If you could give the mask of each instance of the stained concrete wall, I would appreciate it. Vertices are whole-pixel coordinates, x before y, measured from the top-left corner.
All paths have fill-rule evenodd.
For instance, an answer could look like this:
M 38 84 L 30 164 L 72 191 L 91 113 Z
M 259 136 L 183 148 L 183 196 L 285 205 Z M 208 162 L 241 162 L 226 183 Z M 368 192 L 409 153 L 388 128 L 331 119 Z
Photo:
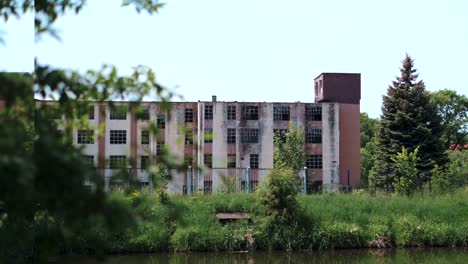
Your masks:
M 340 162 L 339 156 L 340 146 L 340 131 L 339 127 L 340 115 L 339 117 L 340 105 L 337 103 L 322 103 L 322 142 L 323 152 L 322 156 L 323 162 L 322 166 L 323 168 L 323 184 L 326 184 L 330 186 L 332 190 L 338 190 L 340 182 L 339 174 Z

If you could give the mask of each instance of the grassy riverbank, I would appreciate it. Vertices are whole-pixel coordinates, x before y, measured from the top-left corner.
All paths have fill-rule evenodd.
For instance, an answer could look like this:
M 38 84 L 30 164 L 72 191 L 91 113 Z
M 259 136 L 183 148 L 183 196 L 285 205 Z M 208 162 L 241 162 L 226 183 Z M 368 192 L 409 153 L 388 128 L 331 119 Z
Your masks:
M 121 193 L 112 193 L 113 198 L 136 211 L 138 216 L 136 229 L 111 234 L 101 231 L 98 218 L 91 226 L 85 226 L 82 236 L 63 250 L 81 253 L 91 253 L 101 244 L 106 252 L 141 252 L 174 250 L 179 251 L 223 251 L 280 249 L 293 250 L 328 249 L 335 248 L 402 247 L 468 246 L 468 189 L 451 194 L 434 196 L 426 195 L 416 195 L 412 198 L 386 195 L 371 196 L 367 194 L 330 194 L 303 196 L 298 197 L 302 210 L 296 222 L 288 224 L 274 224 L 257 201 L 255 195 L 242 193 L 187 197 L 183 196 L 171 197 L 167 204 L 162 204 L 157 196 L 135 193 L 127 197 Z M 214 215 L 219 212 L 248 212 L 252 217 L 252 222 L 240 222 L 221 225 Z

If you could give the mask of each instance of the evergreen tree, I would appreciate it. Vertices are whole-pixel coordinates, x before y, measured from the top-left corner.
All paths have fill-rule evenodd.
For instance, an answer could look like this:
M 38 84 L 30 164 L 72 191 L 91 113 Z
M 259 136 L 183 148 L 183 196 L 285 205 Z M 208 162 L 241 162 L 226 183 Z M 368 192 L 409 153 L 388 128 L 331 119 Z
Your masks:
M 418 79 L 417 71 L 414 67 L 414 60 L 407 54 L 405 58 L 402 62 L 402 68 L 400 68 L 401 76 L 396 78 L 387 90 L 387 95 L 383 96 L 383 102 L 381 120 L 378 136 L 377 157 L 374 174 L 373 184 L 378 187 L 391 188 L 395 176 L 399 176 L 393 159 L 396 157 L 403 147 L 412 153 L 419 145 L 417 168 L 419 172 L 418 186 L 420 186 L 429 179 L 430 172 L 433 168 L 435 164 L 441 166 L 445 163 L 447 159 L 443 145 L 440 139 L 442 130 L 440 118 L 435 107 L 430 101 L 429 93 L 425 89 L 425 85 L 423 81 Z

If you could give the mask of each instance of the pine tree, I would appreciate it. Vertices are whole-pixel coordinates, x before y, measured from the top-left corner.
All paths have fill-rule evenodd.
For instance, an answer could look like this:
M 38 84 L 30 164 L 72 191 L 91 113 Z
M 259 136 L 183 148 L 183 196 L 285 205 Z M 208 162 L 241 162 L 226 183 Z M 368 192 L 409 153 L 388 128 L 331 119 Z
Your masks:
M 401 76 L 396 78 L 387 90 L 387 95 L 383 96 L 383 100 L 381 120 L 378 136 L 377 157 L 376 166 L 374 170 L 373 184 L 378 187 L 390 189 L 395 178 L 399 176 L 393 160 L 404 146 L 411 153 L 419 146 L 417 167 L 421 175 L 418 184 L 420 186 L 429 179 L 431 170 L 435 164 L 443 166 L 447 159 L 443 145 L 440 139 L 442 131 L 441 123 L 435 107 L 430 101 L 429 93 L 425 89 L 425 85 L 423 81 L 418 79 L 417 71 L 414 67 L 414 61 L 407 53 L 405 58 L 402 62 L 402 68 L 400 68 Z

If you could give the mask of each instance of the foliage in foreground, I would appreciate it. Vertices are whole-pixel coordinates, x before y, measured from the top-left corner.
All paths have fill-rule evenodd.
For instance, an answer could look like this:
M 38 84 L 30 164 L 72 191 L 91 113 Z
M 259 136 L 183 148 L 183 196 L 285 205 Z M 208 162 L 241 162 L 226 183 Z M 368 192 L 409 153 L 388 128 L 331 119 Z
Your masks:
M 344 194 L 324 194 L 298 197 L 299 206 L 303 208 L 297 221 L 287 224 L 272 224 L 272 217 L 264 213 L 264 208 L 256 199 L 255 195 L 243 193 L 219 194 L 210 196 L 172 197 L 167 205 L 161 204 L 157 195 L 135 193 L 127 197 L 122 193 L 113 193 L 114 198 L 131 207 L 138 213 L 137 228 L 115 233 L 104 232 L 98 225 L 82 234 L 78 248 L 63 248 L 66 252 L 73 251 L 77 253 L 92 253 L 92 243 L 105 243 L 107 252 L 193 251 L 226 251 L 249 250 L 299 250 L 345 248 L 368 248 L 401 247 L 468 246 L 468 190 L 462 190 L 452 194 L 431 196 L 417 193 L 412 197 L 380 195 L 374 197 L 364 193 Z M 244 221 L 220 224 L 214 215 L 219 212 L 248 212 L 252 217 L 252 222 Z

